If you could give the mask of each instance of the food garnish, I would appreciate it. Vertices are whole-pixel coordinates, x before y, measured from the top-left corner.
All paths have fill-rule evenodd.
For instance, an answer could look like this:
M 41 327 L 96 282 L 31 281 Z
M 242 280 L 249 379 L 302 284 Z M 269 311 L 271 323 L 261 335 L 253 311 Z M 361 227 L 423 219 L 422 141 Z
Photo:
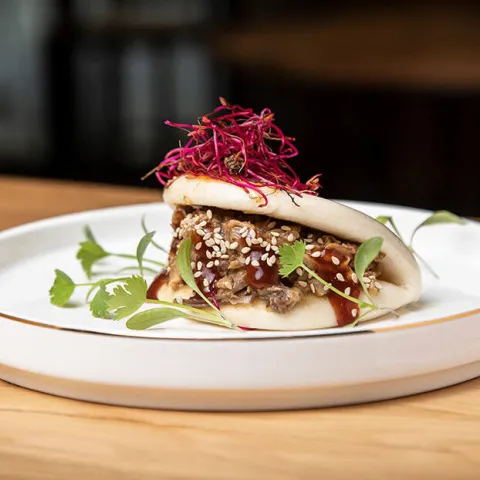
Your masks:
M 230 104 L 220 97 L 221 105 L 212 112 L 201 117 L 196 125 L 174 123 L 166 120 L 167 125 L 184 130 L 189 138 L 187 143 L 169 151 L 162 162 L 144 177 L 154 173 L 163 186 L 181 175 L 204 176 L 226 182 L 257 193 L 263 200 L 263 206 L 268 204 L 268 197 L 260 187 L 270 187 L 276 190 L 282 190 L 293 196 L 305 194 L 316 195 L 320 185 L 319 181 L 320 173 L 303 184 L 288 162 L 299 154 L 294 144 L 295 139 L 284 134 L 274 121 L 274 115 L 270 109 L 265 108 L 257 115 L 253 110 Z
M 419 229 L 427 226 L 431 226 L 439 224 L 455 224 L 466 225 L 466 220 L 451 212 L 445 210 L 441 210 L 435 212 L 417 226 L 412 233 L 409 244 L 406 242 L 398 229 L 392 216 L 379 216 L 375 219 L 385 225 L 390 225 L 391 229 L 398 237 L 435 278 L 439 278 L 438 274 L 431 267 L 419 254 L 413 247 L 413 240 Z

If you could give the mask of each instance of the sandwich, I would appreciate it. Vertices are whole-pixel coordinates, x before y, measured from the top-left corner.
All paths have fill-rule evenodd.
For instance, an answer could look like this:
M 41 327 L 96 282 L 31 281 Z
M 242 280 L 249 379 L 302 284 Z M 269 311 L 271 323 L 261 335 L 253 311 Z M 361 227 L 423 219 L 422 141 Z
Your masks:
M 320 185 L 318 175 L 303 184 L 287 162 L 297 154 L 292 137 L 286 137 L 275 124 L 273 114 L 266 108 L 258 115 L 251 110 L 228 104 L 221 98 L 221 104 L 212 114 L 202 117 L 198 125 L 169 124 L 189 131 L 188 143 L 169 152 L 154 171 L 164 186 L 164 201 L 173 208 L 172 221 L 173 237 L 170 248 L 167 268 L 161 272 L 149 286 L 148 297 L 207 309 L 207 303 L 182 280 L 176 261 L 179 245 L 188 238 L 191 242 L 191 268 L 198 288 L 236 325 L 245 328 L 271 330 L 303 330 L 339 327 L 375 318 L 416 301 L 421 294 L 421 279 L 418 265 L 410 251 L 398 237 L 381 223 L 361 212 L 337 202 L 318 196 Z M 299 242 L 304 245 L 304 263 L 316 276 L 299 267 L 287 275 L 281 273 L 280 254 L 284 245 L 295 245 Z M 382 238 L 381 250 L 359 279 L 354 268 L 355 257 L 361 244 L 373 236 Z M 362 313 L 361 305 L 351 299 L 370 303 L 374 301 L 377 308 Z M 331 286 L 347 296 L 336 294 Z

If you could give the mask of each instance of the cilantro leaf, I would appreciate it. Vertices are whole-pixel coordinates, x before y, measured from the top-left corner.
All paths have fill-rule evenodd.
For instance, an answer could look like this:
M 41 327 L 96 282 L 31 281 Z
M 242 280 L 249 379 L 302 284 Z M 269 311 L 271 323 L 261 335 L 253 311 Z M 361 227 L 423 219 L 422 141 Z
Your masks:
M 113 293 L 108 300 L 108 309 L 113 312 L 115 320 L 118 320 L 126 317 L 134 313 L 145 303 L 147 290 L 147 282 L 140 276 L 134 275 L 126 280 L 124 285 L 118 285 L 113 289 Z
M 50 296 L 50 302 L 54 305 L 61 307 L 65 305 L 71 297 L 74 291 L 75 291 L 76 285 L 73 281 L 67 274 L 60 270 L 56 269 L 55 272 L 55 279 L 53 284 L 49 292 Z
M 306 249 L 305 243 L 297 240 L 293 245 L 288 243 L 284 243 L 279 249 L 280 262 L 282 267 L 278 272 L 284 277 L 288 276 L 296 270 L 296 268 L 303 266 L 303 261 Z
M 140 274 L 143 275 L 143 258 L 147 248 L 152 241 L 152 239 L 156 232 L 152 231 L 153 232 L 146 233 L 141 239 L 138 244 L 136 252 L 136 256 L 138 263 Z
M 102 259 L 110 255 L 108 252 L 107 252 L 98 244 L 88 240 L 80 243 L 80 248 L 77 253 L 76 257 L 81 263 L 83 269 L 88 278 L 91 278 L 92 272 L 92 268 L 93 264 Z
M 126 323 L 127 328 L 134 330 L 143 330 L 176 318 L 184 318 L 189 316 L 186 313 L 176 309 L 163 307 L 164 308 L 156 308 L 137 313 L 130 318 Z
M 101 284 L 97 292 L 92 300 L 90 304 L 90 310 L 93 316 L 97 318 L 109 318 L 109 302 L 111 295 L 107 292 L 105 284 Z

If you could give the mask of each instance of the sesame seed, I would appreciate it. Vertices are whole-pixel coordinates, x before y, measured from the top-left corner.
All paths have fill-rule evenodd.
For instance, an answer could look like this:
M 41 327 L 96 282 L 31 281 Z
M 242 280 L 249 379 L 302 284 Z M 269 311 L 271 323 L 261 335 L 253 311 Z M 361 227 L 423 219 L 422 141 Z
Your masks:
M 267 252 L 269 252 L 271 248 L 271 245 L 269 244 L 267 244 L 265 248 Z
M 346 295 L 350 295 L 351 291 L 351 288 L 349 287 L 347 287 L 344 292 Z
M 271 242 L 272 246 L 276 246 L 277 245 L 277 241 L 276 237 L 272 237 Z
M 215 245 L 215 241 L 214 240 L 210 238 L 211 239 L 209 239 L 204 243 L 209 247 L 213 247 Z
M 266 248 L 268 244 L 268 242 L 264 240 L 261 244 L 262 249 L 263 248 Z
M 220 261 L 219 260 L 215 260 L 214 264 L 215 266 L 219 266 L 220 265 Z
M 354 283 L 358 283 L 358 279 L 357 275 L 353 272 L 351 275 L 351 279 Z
M 204 235 L 203 240 L 205 241 L 209 239 L 210 237 L 211 239 L 212 234 L 209 232 L 208 232 Z
M 329 285 L 332 285 L 330 284 L 326 285 L 324 285 L 323 288 L 324 291 L 328 291 L 329 289 Z
M 308 286 L 307 282 L 303 281 L 298 281 L 298 284 L 302 287 L 306 287 Z
M 351 311 L 352 317 L 356 317 L 358 312 L 357 309 L 352 309 Z
M 241 234 L 247 231 L 248 227 L 247 226 L 243 226 L 239 231 L 240 235 Z
M 332 255 L 331 260 L 334 265 L 339 265 L 340 263 L 340 261 L 337 257 L 333 256 Z
M 248 231 L 244 231 L 241 235 L 242 238 L 246 238 L 248 235 Z
M 277 237 L 281 234 L 278 232 L 271 232 L 271 235 L 275 237 Z
M 379 282 L 375 282 L 374 284 L 377 289 L 380 290 L 383 288 L 381 284 Z
M 313 283 L 310 283 L 310 288 L 313 294 L 314 293 L 315 295 L 316 291 L 315 286 Z
M 198 242 L 195 246 L 196 251 L 197 250 L 200 250 L 202 246 L 202 242 Z
M 229 255 L 227 254 L 222 254 L 220 258 L 225 259 L 229 259 Z
M 320 237 L 318 238 L 317 239 L 317 243 L 319 244 L 323 244 L 324 242 L 322 238 Z
M 219 246 L 217 245 L 213 245 L 212 247 L 215 252 L 219 252 L 220 250 Z
M 249 247 L 244 247 L 241 249 L 241 253 L 246 254 L 250 252 L 251 250 L 251 248 Z
M 313 239 L 309 238 L 305 238 L 307 239 L 304 239 L 305 243 L 309 244 L 313 242 Z
M 197 266 L 197 270 L 201 270 L 203 265 L 204 264 L 200 261 L 198 261 L 196 265 Z
M 276 223 L 277 222 L 273 221 L 271 222 L 267 225 L 268 229 L 269 227 L 270 229 L 275 227 Z
M 288 241 L 291 242 L 294 240 L 294 236 L 293 234 L 289 234 L 287 238 Z
M 283 224 L 280 228 L 285 231 L 291 231 L 291 228 L 288 226 L 284 225 Z
M 269 267 L 272 267 L 273 265 L 273 263 L 272 263 L 270 258 L 266 260 L 268 261 L 266 262 Z
M 274 255 L 272 255 L 269 259 L 272 264 L 273 265 L 276 261 L 276 256 Z
M 234 250 L 238 247 L 238 242 L 234 241 L 236 242 L 234 242 L 229 245 L 229 249 Z
M 205 232 L 202 228 L 198 228 L 197 230 L 196 228 L 196 231 L 199 235 L 203 237 L 207 232 Z
M 256 239 L 258 244 L 261 244 L 263 242 L 263 238 L 261 237 L 257 237 L 257 239 Z
M 220 245 L 221 244 L 221 240 L 219 238 L 215 238 L 214 241 L 216 245 Z
M 245 261 L 245 265 L 249 265 L 251 260 L 250 256 L 249 258 L 248 256 Z
M 264 261 L 266 261 L 267 260 L 269 256 L 268 252 L 266 253 L 265 253 L 261 256 L 261 260 Z
M 211 210 L 209 210 L 211 209 L 207 210 L 206 214 L 208 219 L 212 219 L 212 217 L 213 215 Z
M 209 285 L 209 283 L 207 279 L 205 278 L 204 277 L 203 283 L 204 287 L 208 287 Z
M 307 251 L 311 250 L 316 246 L 314 245 L 307 245 L 306 248 Z
M 214 237 L 219 240 L 222 240 L 223 239 L 222 235 L 218 233 L 214 233 Z
M 255 238 L 256 237 L 256 233 L 254 229 L 250 229 L 249 233 L 252 238 Z
M 200 271 L 198 271 L 194 273 L 194 277 L 196 278 L 200 278 L 198 277 L 202 276 L 202 272 Z
M 252 260 L 251 263 L 251 265 L 255 267 L 259 267 L 260 266 L 260 262 L 259 264 L 258 260 Z
M 222 254 L 226 254 L 227 250 L 225 246 L 223 245 L 221 245 L 220 251 Z
M 313 234 L 311 233 L 309 234 L 308 235 L 308 239 L 312 239 L 313 238 Z
M 231 248 L 230 247 L 230 242 L 229 241 L 225 241 L 225 244 L 224 244 L 227 249 Z
M 299 266 L 296 270 L 297 275 L 301 276 L 303 273 L 303 271 Z
M 215 262 L 211 261 L 207 263 L 206 267 L 208 268 L 212 268 L 214 265 L 214 263 Z
M 317 252 L 313 252 L 311 255 L 311 256 L 316 258 L 320 257 L 321 253 L 320 251 L 315 251 Z
M 203 221 L 202 221 L 196 226 L 201 227 L 206 226 L 207 222 L 205 220 Z
M 221 227 L 217 227 L 215 228 L 214 228 L 213 232 L 215 233 L 219 233 L 221 231 Z
M 252 245 L 252 240 L 248 237 L 247 236 L 246 241 L 247 245 L 250 246 Z
M 273 245 L 272 244 L 271 250 L 276 253 L 279 250 L 277 246 Z
M 340 273 L 338 273 L 337 272 L 336 277 L 338 280 L 344 282 L 342 281 L 346 281 L 345 280 L 344 276 Z
M 210 259 L 212 258 L 212 253 L 208 250 L 207 249 L 206 254 L 207 258 Z
M 362 279 L 364 283 L 370 283 L 371 281 L 372 280 L 368 277 L 363 277 Z
M 194 263 L 196 262 L 191 262 L 191 266 L 192 270 L 194 269 L 196 264 Z

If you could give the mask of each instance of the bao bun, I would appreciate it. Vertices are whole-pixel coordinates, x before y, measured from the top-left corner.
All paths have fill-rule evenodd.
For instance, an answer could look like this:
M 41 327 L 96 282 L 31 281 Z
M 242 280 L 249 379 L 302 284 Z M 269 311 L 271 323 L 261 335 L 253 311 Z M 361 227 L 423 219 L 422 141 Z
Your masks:
M 286 192 L 265 188 L 261 190 L 268 195 L 268 204 L 262 207 L 263 200 L 253 190 L 248 193 L 241 188 L 225 182 L 203 177 L 189 177 L 184 175 L 176 179 L 165 188 L 164 199 L 170 206 L 185 205 L 205 206 L 239 211 L 249 214 L 259 214 L 296 223 L 331 234 L 338 238 L 359 243 L 377 235 L 384 239 L 382 251 L 385 255 L 381 262 L 383 272 L 379 280 L 383 288 L 375 297 L 375 302 L 381 307 L 361 319 L 369 320 L 386 313 L 387 309 L 396 309 L 419 299 L 421 292 L 421 277 L 418 265 L 408 248 L 401 242 L 397 236 L 381 223 L 359 211 L 333 201 L 311 195 L 304 195 L 295 198 L 295 204 Z M 306 299 L 287 313 L 281 314 L 270 311 L 260 302 L 247 305 L 223 306 L 222 310 L 228 318 L 238 325 L 251 328 L 271 330 L 302 330 L 327 328 L 337 326 L 336 318 L 327 296 L 319 298 L 313 296 Z M 173 293 L 167 285 L 159 289 L 158 298 L 170 301 L 180 292 Z M 365 299 L 362 293 L 359 299 Z

